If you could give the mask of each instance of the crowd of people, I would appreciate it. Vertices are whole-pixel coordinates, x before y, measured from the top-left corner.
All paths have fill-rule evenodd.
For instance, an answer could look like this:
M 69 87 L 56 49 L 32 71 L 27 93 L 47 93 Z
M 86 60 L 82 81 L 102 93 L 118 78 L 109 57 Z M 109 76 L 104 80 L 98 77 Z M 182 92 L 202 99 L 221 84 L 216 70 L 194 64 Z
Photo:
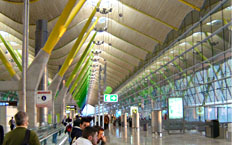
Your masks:
M 94 119 L 90 117 L 81 117 L 77 115 L 74 121 L 69 117 L 67 118 L 65 117 L 62 121 L 62 123 L 65 127 L 65 133 L 67 133 L 69 137 L 69 141 L 70 145 L 106 145 L 106 138 L 104 135 L 104 128 L 101 127 L 96 125 L 94 126 L 89 123 Z M 4 131 L 3 126 L 0 125 L 0 145 L 28 145 L 26 144 L 35 145 L 40 145 L 40 143 L 38 137 L 34 131 L 27 129 L 28 127 L 28 116 L 26 112 L 19 111 L 9 122 L 9 124 L 11 131 L 9 132 L 4 136 Z M 104 121 L 105 128 L 108 128 L 109 118 L 110 117 L 104 117 Z
M 66 116 L 62 121 L 62 123 L 66 128 L 65 132 L 68 133 L 70 145 L 106 145 L 106 138 L 104 135 L 104 130 L 102 127 L 98 126 L 92 126 L 91 127 L 90 122 L 94 119 L 90 117 L 81 117 L 77 115 L 74 121 L 72 123 L 72 119 L 69 118 L 71 117 L 66 118 Z
M 39 139 L 35 132 L 26 128 L 28 128 L 28 116 L 26 112 L 19 111 L 14 117 L 13 119 L 13 116 L 9 122 L 9 126 L 10 124 L 11 131 L 9 132 L 4 136 L 4 131 L 2 126 L 0 126 L 0 145 L 28 145 L 26 144 L 35 145 L 40 145 Z M 15 117 L 15 121 L 14 119 Z

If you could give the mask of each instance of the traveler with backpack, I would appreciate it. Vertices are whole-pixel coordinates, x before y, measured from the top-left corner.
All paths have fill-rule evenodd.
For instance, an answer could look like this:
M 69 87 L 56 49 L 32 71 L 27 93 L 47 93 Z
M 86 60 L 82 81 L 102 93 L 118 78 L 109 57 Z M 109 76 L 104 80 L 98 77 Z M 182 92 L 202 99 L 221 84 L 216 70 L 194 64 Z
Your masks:
M 4 138 L 3 145 L 40 145 L 40 143 L 38 137 L 35 132 L 28 129 L 27 130 L 28 124 L 28 114 L 27 116 L 26 112 L 19 111 L 15 116 L 16 125 L 16 129 L 13 130 L 7 133 Z

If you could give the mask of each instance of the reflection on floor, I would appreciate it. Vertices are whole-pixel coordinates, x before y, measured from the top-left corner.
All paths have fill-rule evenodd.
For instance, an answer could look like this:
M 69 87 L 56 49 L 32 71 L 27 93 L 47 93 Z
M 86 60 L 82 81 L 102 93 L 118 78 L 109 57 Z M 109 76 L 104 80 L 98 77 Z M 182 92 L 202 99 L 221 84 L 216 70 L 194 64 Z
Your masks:
M 148 128 L 148 131 L 143 131 L 141 127 L 141 129 L 133 129 L 129 127 L 126 128 L 122 127 L 115 127 L 112 125 L 110 125 L 109 129 L 105 131 L 105 135 L 107 138 L 107 144 L 110 145 L 232 145 L 232 143 L 227 141 L 224 139 L 214 139 L 206 137 L 196 132 L 188 132 L 184 134 L 176 134 L 168 135 L 165 131 L 162 136 L 163 137 L 159 137 L 156 135 L 152 135 L 151 130 L 151 128 Z

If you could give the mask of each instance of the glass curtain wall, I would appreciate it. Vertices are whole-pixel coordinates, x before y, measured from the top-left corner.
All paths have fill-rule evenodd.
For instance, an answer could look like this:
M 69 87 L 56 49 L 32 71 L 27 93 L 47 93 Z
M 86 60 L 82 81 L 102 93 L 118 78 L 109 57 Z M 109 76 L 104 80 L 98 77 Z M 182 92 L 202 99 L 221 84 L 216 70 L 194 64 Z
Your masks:
M 231 36 L 232 26 L 231 27 L 232 11 L 231 0 L 229 0 L 218 8 L 205 19 L 199 22 L 196 27 L 185 33 L 183 38 L 178 40 L 174 45 L 158 57 L 141 73 L 134 79 L 123 89 L 119 91 L 119 96 L 123 98 L 120 102 L 120 106 L 127 106 L 127 110 L 131 106 L 139 106 L 141 111 L 151 111 L 153 109 L 158 109 L 167 110 L 167 97 L 184 97 L 185 119 L 187 121 L 204 121 L 210 119 L 217 119 L 221 122 L 231 122 L 232 118 L 232 73 L 231 40 L 232 40 Z M 182 32 L 186 32 L 191 27 L 195 25 L 194 18 L 197 14 L 201 18 L 203 18 L 201 12 L 191 12 L 187 18 L 183 22 L 183 28 Z M 211 4 L 211 0 L 208 0 L 208 12 L 214 9 L 220 3 Z M 161 49 L 162 47 L 158 45 L 157 50 Z M 173 41 L 176 36 L 173 32 Z

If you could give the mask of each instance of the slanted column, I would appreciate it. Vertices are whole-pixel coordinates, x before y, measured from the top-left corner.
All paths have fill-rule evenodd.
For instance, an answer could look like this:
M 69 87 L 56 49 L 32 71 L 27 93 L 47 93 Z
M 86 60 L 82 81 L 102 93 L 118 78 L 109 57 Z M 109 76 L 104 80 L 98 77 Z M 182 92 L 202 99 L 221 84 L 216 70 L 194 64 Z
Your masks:
M 40 50 L 45 44 L 48 38 L 47 21 L 48 20 L 38 20 L 36 23 L 35 41 L 35 55 L 37 55 Z M 47 90 L 48 78 L 48 76 L 47 67 L 45 67 L 44 73 L 41 79 L 41 81 L 39 85 L 38 90 Z M 39 109 L 39 119 L 40 127 L 43 123 L 47 122 L 47 107 L 42 107 L 40 108 Z
M 59 118 L 60 119 L 56 118 L 61 121 L 64 117 L 65 113 L 65 109 L 66 101 L 65 101 L 66 99 L 68 88 L 64 86 L 65 85 L 64 81 L 62 85 L 64 85 L 63 86 L 59 93 L 59 94 L 55 100 L 55 113 L 58 117 L 59 116 L 61 117 Z

